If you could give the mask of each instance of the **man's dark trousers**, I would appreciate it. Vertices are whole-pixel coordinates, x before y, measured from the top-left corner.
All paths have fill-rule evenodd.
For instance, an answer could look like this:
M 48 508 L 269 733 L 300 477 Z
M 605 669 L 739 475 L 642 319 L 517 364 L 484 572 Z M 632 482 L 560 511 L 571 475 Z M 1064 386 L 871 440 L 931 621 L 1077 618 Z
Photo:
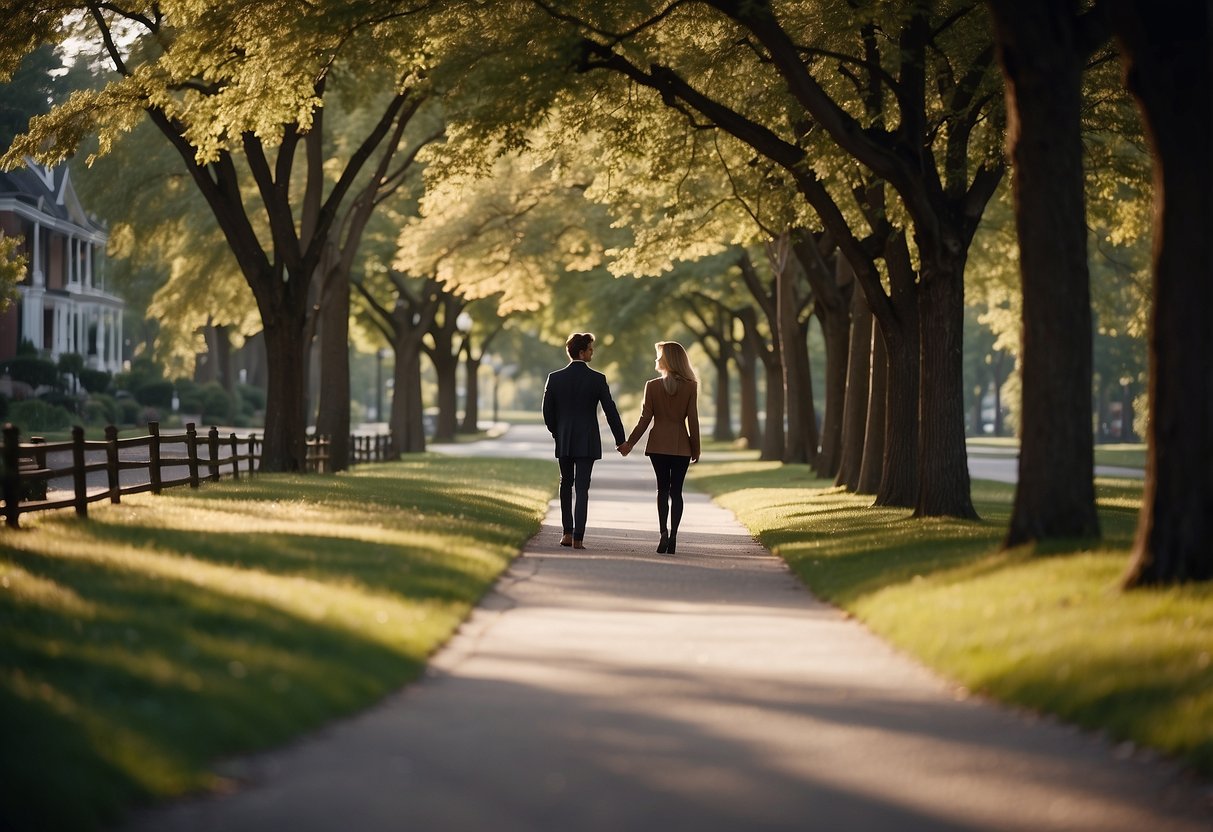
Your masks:
M 572 534 L 573 540 L 583 540 L 587 522 L 589 488 L 595 459 L 591 457 L 562 457 L 558 459 L 560 471 L 560 484 L 559 489 L 563 534 Z

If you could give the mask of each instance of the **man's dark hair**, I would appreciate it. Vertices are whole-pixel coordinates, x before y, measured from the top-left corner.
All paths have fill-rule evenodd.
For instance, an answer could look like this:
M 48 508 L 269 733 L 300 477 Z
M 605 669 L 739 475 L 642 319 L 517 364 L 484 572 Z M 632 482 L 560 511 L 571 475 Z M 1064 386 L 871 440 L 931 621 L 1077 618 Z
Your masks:
M 572 333 L 566 341 L 566 348 L 571 359 L 577 359 L 580 353 L 584 350 L 588 349 L 595 339 L 593 333 Z

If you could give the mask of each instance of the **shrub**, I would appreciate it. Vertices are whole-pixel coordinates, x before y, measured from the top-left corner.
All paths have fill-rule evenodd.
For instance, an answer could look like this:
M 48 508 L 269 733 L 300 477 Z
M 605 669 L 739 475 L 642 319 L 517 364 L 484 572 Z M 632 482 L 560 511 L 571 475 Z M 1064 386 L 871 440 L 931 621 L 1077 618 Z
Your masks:
M 91 394 L 97 394 L 107 392 L 112 379 L 111 373 L 102 370 L 86 369 L 82 369 L 79 375 L 79 381 L 84 390 Z
M 210 382 L 200 387 L 201 403 L 200 411 L 203 423 L 212 424 L 225 424 L 230 422 L 233 416 L 234 404 L 232 396 L 217 382 Z
M 42 386 L 58 387 L 61 383 L 59 370 L 55 363 L 36 356 L 26 355 L 18 355 L 0 364 L 0 373 L 7 372 L 14 381 L 24 382 L 35 388 Z
M 144 411 L 144 407 L 136 400 L 132 398 L 116 399 L 117 405 L 117 414 L 116 423 L 126 425 L 134 425 L 139 423 L 140 418 Z
M 160 368 L 144 355 L 133 359 L 129 370 L 115 375 L 111 382 L 115 389 L 126 391 L 139 398 L 138 391 L 145 386 L 157 383 L 167 383 Z M 164 407 L 171 406 L 171 383 L 169 389 L 169 400 L 165 401 Z
M 30 433 L 68 430 L 76 416 L 62 408 L 38 399 L 33 399 L 12 404 L 9 420 L 21 429 L 23 433 Z
M 84 405 L 83 414 L 87 424 L 92 425 L 99 425 L 118 424 L 120 412 L 117 400 L 105 394 L 98 393 L 90 396 Z
M 191 414 L 202 414 L 204 397 L 200 386 L 191 379 L 181 378 L 174 382 L 176 392 L 178 397 L 179 411 Z
M 264 410 L 266 402 L 266 393 L 264 389 L 253 385 L 243 384 L 237 385 L 237 392 L 243 404 L 242 410 L 251 413 Z
M 85 357 L 77 353 L 64 353 L 59 356 L 57 365 L 60 373 L 69 373 L 79 378 L 80 374 L 85 368 Z
M 139 402 L 147 406 L 164 410 L 171 410 L 174 388 L 171 382 L 164 380 L 149 380 L 132 389 L 132 393 Z
M 41 394 L 36 398 L 48 404 L 62 408 L 70 413 L 76 414 L 80 412 L 81 403 L 78 396 L 58 390 L 54 390 Z

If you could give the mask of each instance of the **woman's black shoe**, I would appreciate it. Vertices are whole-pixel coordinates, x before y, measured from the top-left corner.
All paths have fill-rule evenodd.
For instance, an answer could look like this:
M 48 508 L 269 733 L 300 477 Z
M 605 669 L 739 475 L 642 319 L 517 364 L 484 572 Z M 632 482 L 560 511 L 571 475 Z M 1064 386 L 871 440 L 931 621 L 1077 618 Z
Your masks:
M 660 554 L 666 553 L 668 544 L 668 538 L 666 534 L 662 533 L 657 547 L 656 552 Z
M 672 555 L 676 553 L 676 539 L 673 535 L 668 538 L 668 544 L 665 551 L 666 554 L 670 554 Z

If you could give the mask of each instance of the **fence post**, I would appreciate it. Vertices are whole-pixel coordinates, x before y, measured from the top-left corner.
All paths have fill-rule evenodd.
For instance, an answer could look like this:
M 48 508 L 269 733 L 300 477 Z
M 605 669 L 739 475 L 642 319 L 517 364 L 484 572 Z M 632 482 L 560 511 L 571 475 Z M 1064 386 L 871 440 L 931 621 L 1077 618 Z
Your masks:
M 236 434 L 232 432 L 229 439 L 231 452 L 233 473 L 233 478 L 239 481 L 239 461 L 238 440 Z
M 152 492 L 156 494 L 161 493 L 162 487 L 161 464 L 161 442 L 158 421 L 149 421 L 147 425 L 149 432 L 149 476 Z
M 196 426 L 192 421 L 186 425 L 187 460 L 189 475 L 189 484 L 191 488 L 199 488 L 199 469 Z
M 110 496 L 110 500 L 112 504 L 120 503 L 120 477 L 118 439 L 118 428 L 112 424 L 105 427 L 107 463 L 107 473 Z
M 0 481 L 4 499 L 6 524 L 11 528 L 18 528 L 19 504 L 21 487 L 19 465 L 19 429 L 10 423 L 5 423 L 3 430 L 3 463 Z
M 87 484 L 85 466 L 84 428 L 76 424 L 71 431 L 72 439 L 73 475 L 75 498 L 75 511 L 78 517 L 87 517 Z
M 218 462 L 219 444 L 219 437 L 217 427 L 212 425 L 209 429 L 208 434 L 208 450 L 210 459 L 208 464 L 209 474 L 210 481 L 218 481 L 220 477 Z
M 259 458 L 256 451 L 257 441 L 257 435 L 254 433 L 250 433 L 248 439 L 248 452 L 249 456 L 248 463 L 248 470 L 251 477 L 254 471 L 254 459 L 259 463 Z

